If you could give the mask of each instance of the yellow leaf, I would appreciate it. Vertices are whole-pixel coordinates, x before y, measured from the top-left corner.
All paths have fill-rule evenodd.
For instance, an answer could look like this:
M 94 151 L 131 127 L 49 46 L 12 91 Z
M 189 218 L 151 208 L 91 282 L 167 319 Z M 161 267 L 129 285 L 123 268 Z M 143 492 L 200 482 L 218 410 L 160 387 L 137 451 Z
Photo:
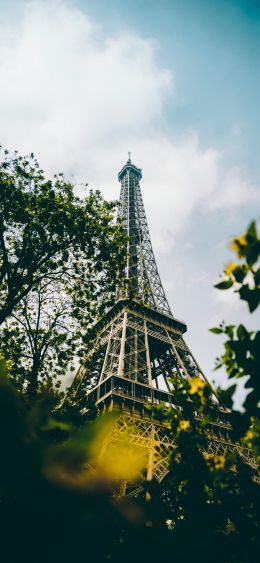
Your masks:
M 209 465 L 211 469 L 223 469 L 225 465 L 225 457 L 220 455 L 216 455 L 212 453 L 204 452 L 203 451 L 203 456 L 206 461 L 209 462 Z
M 228 264 L 225 269 L 224 273 L 229 276 L 231 275 L 233 271 L 237 266 L 237 264 L 232 262 Z
M 58 483 L 63 487 L 81 490 L 95 489 L 105 490 L 113 481 L 120 482 L 127 481 L 134 482 L 139 480 L 147 466 L 148 460 L 148 453 L 147 449 L 131 443 L 133 430 L 130 426 L 122 430 L 117 428 L 118 414 L 114 413 L 99 418 L 94 422 L 91 432 L 83 431 L 59 448 L 52 449 L 46 457 L 44 468 L 44 474 L 52 481 Z
M 215 456 L 214 461 L 215 470 L 216 469 L 223 469 L 225 464 L 225 458 L 226 457 L 218 455 L 220 456 Z
M 247 244 L 247 240 L 245 235 L 243 234 L 242 234 L 237 237 L 236 238 L 236 239 L 240 246 L 246 246 Z
M 210 459 L 212 459 L 213 454 L 211 454 L 207 452 L 203 451 L 202 454 L 205 460 L 208 461 Z
M 255 438 L 255 434 L 252 430 L 248 430 L 248 431 L 245 436 L 245 440 L 251 440 Z
M 142 471 L 146 466 L 147 462 L 147 453 L 144 449 L 131 444 L 127 439 L 121 442 L 110 444 L 104 456 L 101 457 L 97 462 L 97 472 L 110 480 L 119 480 L 134 481 L 139 478 Z
M 247 240 L 245 235 L 243 234 L 241 234 L 232 241 L 230 245 L 230 248 L 239 255 L 241 246 L 246 246 L 247 244 Z
M 190 421 L 186 420 L 181 420 L 179 423 L 179 427 L 178 425 L 179 430 L 182 430 L 186 431 L 189 427 L 190 429 Z
M 253 446 L 253 442 L 256 438 L 256 433 L 251 429 L 249 429 L 245 435 L 243 439 L 243 442 L 248 446 L 246 447 L 252 448 Z
M 191 378 L 189 381 L 190 389 L 189 393 L 192 394 L 199 393 L 201 396 L 203 388 L 205 387 L 205 382 L 199 377 L 198 376 Z
M 96 468 L 98 476 L 106 480 L 121 480 L 132 481 L 137 480 L 147 463 L 147 451 L 143 448 L 138 447 L 131 443 L 131 435 L 133 430 L 130 426 L 126 428 L 118 434 L 116 431 L 116 418 L 112 415 L 110 419 L 105 418 L 103 423 L 102 417 L 91 445 L 91 457 Z

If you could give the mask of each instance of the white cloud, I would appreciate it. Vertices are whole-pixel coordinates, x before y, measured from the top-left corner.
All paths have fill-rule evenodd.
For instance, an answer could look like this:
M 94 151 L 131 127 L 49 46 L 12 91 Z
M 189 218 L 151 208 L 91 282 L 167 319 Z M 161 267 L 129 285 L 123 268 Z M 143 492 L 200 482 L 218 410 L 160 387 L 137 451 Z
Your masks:
M 233 168 L 228 170 L 222 178 L 222 183 L 220 189 L 218 190 L 217 197 L 211 201 L 211 205 L 212 209 L 219 209 L 224 207 L 231 208 L 234 206 L 241 206 L 250 202 L 257 202 L 259 197 L 258 189 L 254 186 L 251 183 L 247 178 L 244 178 L 242 173 L 239 168 Z
M 93 187 L 102 187 L 105 197 L 117 197 L 119 187 L 116 181 L 117 168 L 125 162 L 128 149 L 133 151 L 133 159 L 144 171 L 144 196 L 155 247 L 161 251 L 171 249 L 176 235 L 197 207 L 201 206 L 213 213 L 216 209 L 229 207 L 255 198 L 255 189 L 236 171 L 223 172 L 220 153 L 213 148 L 201 149 L 196 132 L 189 132 L 181 139 L 177 140 L 162 132 L 163 113 L 165 97 L 174 94 L 174 79 L 169 70 L 160 68 L 155 60 L 156 43 L 128 32 L 112 37 L 104 27 L 96 25 L 81 11 L 63 1 L 42 0 L 26 3 L 21 16 L 0 29 L 1 40 L 0 69 L 1 78 L 0 103 L 1 137 L 5 145 L 23 152 L 34 151 L 47 172 L 61 171 L 77 182 L 86 181 Z
M 25 150 L 34 145 L 49 167 L 64 166 L 78 172 L 76 164 L 86 173 L 90 161 L 89 152 L 98 151 L 126 135 L 136 135 L 162 112 L 163 94 L 171 85 L 171 74 L 167 71 L 158 69 L 154 62 L 154 44 L 130 34 L 113 37 L 104 36 L 104 30 L 93 24 L 80 10 L 70 7 L 63 1 L 45 2 L 29 2 L 25 9 L 22 19 L 12 27 L 2 30 L 1 61 L 1 104 L 2 134 L 8 142 L 18 144 Z

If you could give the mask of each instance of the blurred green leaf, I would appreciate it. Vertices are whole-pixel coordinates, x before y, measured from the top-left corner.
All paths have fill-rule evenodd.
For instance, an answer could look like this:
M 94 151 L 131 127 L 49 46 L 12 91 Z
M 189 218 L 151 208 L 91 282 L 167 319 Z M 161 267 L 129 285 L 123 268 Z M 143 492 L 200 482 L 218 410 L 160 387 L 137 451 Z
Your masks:
M 230 288 L 231 286 L 232 288 L 233 283 L 232 279 L 228 279 L 220 282 L 214 285 L 214 287 L 221 290 L 225 290 Z

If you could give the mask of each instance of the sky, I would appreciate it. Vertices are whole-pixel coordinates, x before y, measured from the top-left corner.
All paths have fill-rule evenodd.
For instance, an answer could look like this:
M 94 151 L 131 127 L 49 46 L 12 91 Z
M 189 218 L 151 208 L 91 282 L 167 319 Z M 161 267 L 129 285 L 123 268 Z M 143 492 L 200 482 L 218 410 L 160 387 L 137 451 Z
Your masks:
M 23 154 L 34 151 L 47 175 L 62 171 L 75 185 L 76 193 L 83 194 L 82 182 L 101 190 L 105 199 L 119 198 L 118 172 L 127 159 L 128 150 L 132 151 L 132 161 L 143 170 L 142 190 L 153 246 L 164 287 L 174 315 L 188 323 L 187 341 L 199 363 L 211 381 L 227 385 L 225 374 L 213 372 L 215 358 L 222 350 L 222 339 L 207 330 L 224 319 L 229 323 L 243 322 L 249 328 L 257 327 L 257 313 L 249 316 L 245 305 L 231 292 L 220 292 L 212 287 L 226 264 L 234 259 L 228 246 L 232 237 L 243 232 L 251 220 L 259 216 L 260 44 L 260 0 L 254 0 L 117 0 L 8 0 L 0 0 L 0 142 L 7 148 L 19 150 Z

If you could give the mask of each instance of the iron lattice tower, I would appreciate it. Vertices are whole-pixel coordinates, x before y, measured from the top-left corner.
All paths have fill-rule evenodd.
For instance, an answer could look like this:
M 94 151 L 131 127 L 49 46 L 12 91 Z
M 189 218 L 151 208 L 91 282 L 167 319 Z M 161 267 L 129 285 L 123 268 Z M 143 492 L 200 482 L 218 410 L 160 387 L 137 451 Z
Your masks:
M 139 448 L 142 455 L 146 456 L 147 479 L 155 478 L 160 482 L 168 472 L 168 455 L 174 444 L 174 439 L 163 425 L 153 420 L 146 408 L 147 403 L 154 405 L 162 403 L 168 406 L 173 404 L 174 390 L 168 381 L 176 374 L 184 378 L 200 377 L 210 385 L 183 337 L 187 329 L 186 324 L 174 317 L 167 300 L 158 271 L 152 246 L 140 186 L 142 171 L 132 163 L 130 157 L 119 173 L 118 178 L 121 184 L 120 203 L 120 216 L 128 236 L 126 276 L 126 284 L 118 290 L 114 305 L 95 326 L 95 336 L 90 345 L 91 350 L 77 373 L 73 385 L 75 395 L 80 389 L 86 392 L 86 405 L 95 403 L 99 409 L 106 410 L 118 409 L 121 413 L 114 427 L 110 440 L 110 446 L 125 436 L 125 431 L 130 428 L 129 440 Z M 223 453 L 236 447 L 229 438 L 229 425 L 218 419 L 212 426 L 214 436 L 208 445 L 209 451 Z M 137 494 L 136 486 L 125 482 L 121 487 L 121 494 Z M 248 456 L 247 462 L 252 463 L 250 453 L 241 450 L 243 456 Z
M 140 186 L 140 181 L 142 177 L 142 171 L 132 164 L 129 156 L 129 160 L 119 173 L 118 178 L 121 183 L 120 202 L 120 207 L 121 211 L 120 216 L 128 236 L 127 262 L 126 275 L 129 296 L 158 311 L 168 316 L 173 317 L 161 282 L 152 247 L 143 201 Z

